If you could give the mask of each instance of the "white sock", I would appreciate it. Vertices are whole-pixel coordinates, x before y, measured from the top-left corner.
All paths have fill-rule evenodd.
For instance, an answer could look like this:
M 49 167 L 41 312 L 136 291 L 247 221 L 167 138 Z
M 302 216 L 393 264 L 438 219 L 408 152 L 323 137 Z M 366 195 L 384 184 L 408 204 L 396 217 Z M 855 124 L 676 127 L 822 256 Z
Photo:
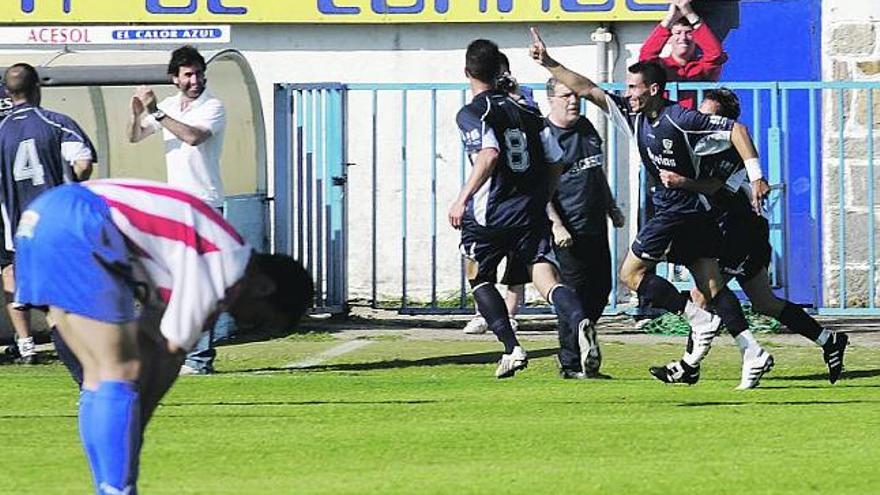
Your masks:
M 827 329 L 823 329 L 822 331 L 816 340 L 816 342 L 819 346 L 823 346 L 827 343 L 828 339 L 832 336 L 832 332 L 831 332 Z
M 688 299 L 683 315 L 691 326 L 704 323 L 712 319 L 712 313 L 700 307 Z
M 742 355 L 745 357 L 747 352 L 751 355 L 756 354 L 759 349 L 760 351 L 760 344 L 759 344 L 750 330 L 745 330 L 735 337 L 735 339 L 740 349 Z

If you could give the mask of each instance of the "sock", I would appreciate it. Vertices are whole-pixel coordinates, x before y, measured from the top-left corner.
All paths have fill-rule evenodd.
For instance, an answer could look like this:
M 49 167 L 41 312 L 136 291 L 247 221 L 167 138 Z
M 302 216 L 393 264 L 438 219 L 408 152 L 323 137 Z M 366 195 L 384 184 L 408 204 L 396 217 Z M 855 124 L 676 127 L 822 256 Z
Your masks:
M 489 328 L 503 344 L 505 348 L 505 354 L 510 354 L 519 343 L 510 325 L 509 316 L 503 299 L 498 291 L 493 284 L 486 283 L 476 287 L 473 291 L 473 296 L 477 306 L 481 314 L 486 321 Z
M 801 307 L 786 301 L 784 306 L 779 316 L 779 321 L 791 330 L 817 343 L 823 330 L 817 321 L 808 315 Z M 819 344 L 823 346 L 824 342 Z
M 35 353 L 35 345 L 34 338 L 31 336 L 23 338 L 16 338 L 16 342 L 19 352 L 19 354 L 23 357 L 31 355 Z
M 716 295 L 711 304 L 727 329 L 731 336 L 735 337 L 748 328 L 748 324 L 743 313 L 741 305 L 733 292 L 728 288 L 724 286 Z
M 637 289 L 640 299 L 644 299 L 649 305 L 659 307 L 678 314 L 682 313 L 685 309 L 688 298 L 683 296 L 670 282 L 654 274 L 645 274 Z
M 98 464 L 98 459 L 94 444 L 92 440 L 93 436 L 92 432 L 90 428 L 92 424 L 91 418 L 93 410 L 95 390 L 81 389 L 79 400 L 79 406 L 78 421 L 80 433 L 80 437 L 83 447 L 93 478 L 94 483 L 97 491 L 100 475 L 100 468 Z
M 832 332 L 826 329 L 822 329 L 820 335 L 814 340 L 818 345 L 824 347 L 832 335 Z
M 71 376 L 80 388 L 82 388 L 83 378 L 83 372 L 81 364 L 63 339 L 54 325 L 51 330 L 51 338 L 59 358 L 65 366 Z
M 577 331 L 580 322 L 585 319 L 585 315 L 577 294 L 570 288 L 562 284 L 559 284 L 552 288 L 548 296 L 548 300 L 553 305 L 558 318 L 566 320 L 569 326 L 573 331 Z
M 696 327 L 702 327 L 709 324 L 714 315 L 696 304 L 687 298 L 682 315 L 691 327 L 692 329 Z M 699 366 L 702 358 L 694 353 L 693 330 L 688 335 L 686 350 L 681 361 L 694 368 Z
M 735 340 L 739 347 L 744 358 L 747 354 L 751 356 L 758 353 L 756 352 L 761 349 L 759 344 L 750 330 L 747 329 L 740 332 L 735 338 Z
M 134 493 L 136 481 L 134 467 L 136 463 L 134 458 L 139 450 L 140 428 L 140 412 L 139 395 L 135 383 L 124 381 L 102 381 L 94 395 L 89 424 L 85 431 L 91 436 L 87 441 L 93 443 L 100 471 L 98 482 L 99 494 Z

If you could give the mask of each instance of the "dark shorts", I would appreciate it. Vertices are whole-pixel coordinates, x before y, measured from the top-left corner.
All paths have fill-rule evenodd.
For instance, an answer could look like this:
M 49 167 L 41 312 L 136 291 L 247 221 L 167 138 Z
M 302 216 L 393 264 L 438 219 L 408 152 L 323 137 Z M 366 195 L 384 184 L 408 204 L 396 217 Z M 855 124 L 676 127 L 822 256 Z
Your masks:
M 719 258 L 721 244 L 721 234 L 717 221 L 707 214 L 677 214 L 659 211 L 654 217 L 650 218 L 640 230 L 631 247 L 634 254 L 642 260 L 658 262 L 665 260 L 677 264 L 686 265 L 701 258 Z
M 108 323 L 122 323 L 136 319 L 129 252 L 121 233 L 112 221 L 110 210 L 101 198 L 80 185 L 64 185 L 50 190 L 33 201 L 21 217 L 15 239 L 16 253 L 16 303 L 32 306 L 55 306 L 72 313 Z
M 462 255 L 475 262 L 475 273 L 468 273 L 468 279 L 478 283 L 488 282 L 495 283 L 497 279 L 497 269 L 502 259 L 507 258 L 508 267 L 503 282 L 508 285 L 529 282 L 527 267 L 538 262 L 546 261 L 557 265 L 552 245 L 552 235 L 548 227 L 533 229 L 524 228 L 506 229 L 468 228 L 462 229 L 460 250 Z
M 763 269 L 767 268 L 771 260 L 772 249 L 769 240 L 769 223 L 765 218 L 755 215 L 741 216 L 726 215 L 719 220 L 723 239 L 719 263 L 723 274 L 736 278 L 741 283 L 750 280 Z
M 4 269 L 8 266 L 13 264 L 15 259 L 14 252 L 10 251 L 5 248 L 5 244 L 2 240 L 2 232 L 0 232 L 0 269 Z

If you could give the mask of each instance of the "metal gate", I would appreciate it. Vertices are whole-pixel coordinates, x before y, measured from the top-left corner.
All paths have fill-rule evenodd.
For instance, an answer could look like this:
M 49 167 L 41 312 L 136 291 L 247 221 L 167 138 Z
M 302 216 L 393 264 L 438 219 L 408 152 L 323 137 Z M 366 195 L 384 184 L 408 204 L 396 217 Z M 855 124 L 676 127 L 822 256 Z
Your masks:
M 337 314 L 347 312 L 347 193 L 345 115 L 346 87 L 338 83 L 316 84 L 279 84 L 275 85 L 274 194 L 274 252 L 291 255 L 302 262 L 313 278 L 316 290 L 315 312 Z

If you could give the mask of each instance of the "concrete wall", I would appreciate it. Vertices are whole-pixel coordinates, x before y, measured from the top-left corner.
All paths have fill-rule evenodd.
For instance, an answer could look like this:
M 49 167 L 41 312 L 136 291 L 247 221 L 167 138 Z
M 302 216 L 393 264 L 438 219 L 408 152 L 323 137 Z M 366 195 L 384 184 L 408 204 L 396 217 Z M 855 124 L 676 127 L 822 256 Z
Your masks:
M 873 210 L 878 220 L 880 193 L 880 170 L 875 172 L 874 185 L 877 194 L 873 206 L 867 202 L 868 163 L 867 158 L 868 130 L 866 126 L 869 114 L 873 116 L 874 142 L 880 144 L 880 90 L 874 90 L 872 110 L 867 108 L 867 90 L 846 90 L 844 94 L 843 120 L 844 172 L 843 204 L 845 223 L 840 221 L 840 112 L 837 92 L 826 91 L 824 99 L 823 214 L 823 235 L 824 297 L 826 306 L 838 306 L 841 301 L 839 286 L 841 272 L 838 255 L 840 248 L 839 237 L 841 224 L 845 229 L 846 306 L 866 306 L 868 302 L 869 261 L 868 239 L 872 237 L 876 240 L 877 223 L 869 225 L 869 211 Z M 880 81 L 880 3 L 869 0 L 824 0 L 823 5 L 823 81 Z

